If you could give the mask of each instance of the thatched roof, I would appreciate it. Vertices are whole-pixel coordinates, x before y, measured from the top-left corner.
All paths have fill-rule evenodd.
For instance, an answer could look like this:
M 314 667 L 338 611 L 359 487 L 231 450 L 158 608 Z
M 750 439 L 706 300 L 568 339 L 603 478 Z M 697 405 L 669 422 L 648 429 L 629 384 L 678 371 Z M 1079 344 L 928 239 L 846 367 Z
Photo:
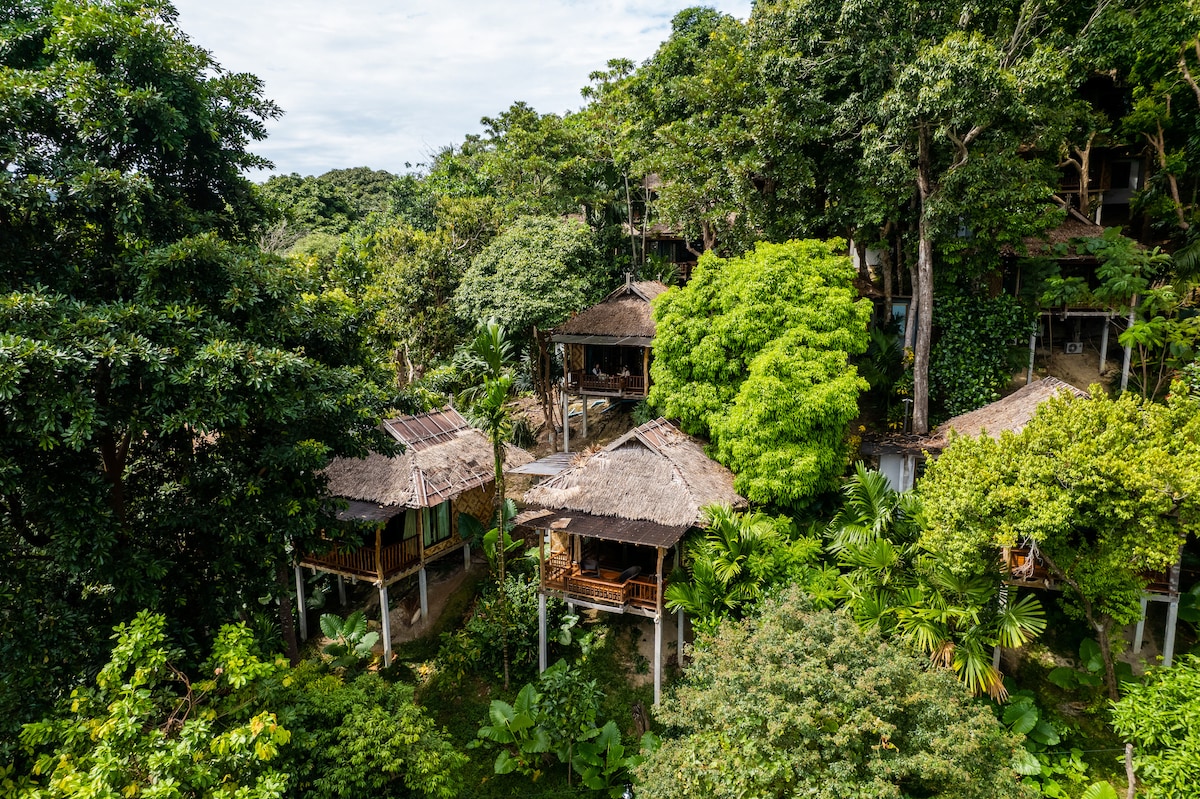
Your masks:
M 1049 254 L 1051 249 L 1059 245 L 1067 245 L 1066 253 L 1056 257 L 1075 260 L 1094 259 L 1092 255 L 1071 245 L 1080 239 L 1102 237 L 1105 228 L 1082 214 L 1077 210 L 1069 206 L 1063 199 L 1056 196 L 1053 200 L 1068 213 L 1062 223 L 1041 236 L 1026 237 L 1023 241 L 1029 256 L 1044 256 Z M 1011 247 L 1005 247 L 1006 254 L 1014 254 Z
M 384 423 L 385 428 L 405 445 L 405 452 L 395 458 L 373 453 L 364 458 L 336 458 L 325 470 L 331 495 L 384 507 L 432 507 L 492 481 L 494 468 L 491 444 L 483 432 L 470 426 L 456 410 L 446 408 L 440 411 L 390 420 Z M 505 468 L 519 466 L 533 461 L 529 453 L 510 445 L 506 450 Z
M 661 418 L 638 427 L 596 452 L 583 456 L 567 470 L 531 488 L 523 497 L 526 503 L 544 508 L 631 520 L 684 529 L 702 523 L 701 507 L 721 503 L 744 509 L 748 503 L 733 490 L 733 473 L 706 456 L 700 443 Z
M 649 346 L 655 334 L 655 325 L 650 301 L 668 289 L 666 285 L 657 281 L 630 282 L 608 295 L 605 299 L 574 316 L 555 329 L 552 339 L 557 342 L 596 343 L 627 343 L 633 346 Z M 582 340 L 595 338 L 594 342 Z M 600 339 L 615 339 L 608 342 Z
M 998 437 L 1003 431 L 1020 432 L 1033 417 L 1038 405 L 1053 396 L 1064 393 L 1083 398 L 1090 396 L 1086 392 L 1054 377 L 1048 377 L 1022 387 L 1012 394 L 976 410 L 952 418 L 937 427 L 926 444 L 927 449 L 941 449 L 947 445 L 952 431 L 960 436 L 976 437 L 982 434 Z

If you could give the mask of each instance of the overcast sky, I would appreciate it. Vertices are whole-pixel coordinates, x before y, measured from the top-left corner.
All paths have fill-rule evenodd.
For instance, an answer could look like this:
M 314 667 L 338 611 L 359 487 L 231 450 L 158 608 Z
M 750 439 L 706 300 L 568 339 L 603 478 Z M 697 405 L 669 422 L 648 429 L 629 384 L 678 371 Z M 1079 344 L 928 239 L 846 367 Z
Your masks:
M 312 0 L 175 0 L 181 28 L 228 70 L 253 73 L 265 82 L 265 94 L 284 109 L 284 117 L 269 124 L 269 138 L 253 149 L 275 163 L 277 173 L 320 174 L 330 169 L 363 166 L 399 173 L 428 160 L 431 153 L 481 130 L 479 118 L 495 115 L 521 99 L 543 113 L 578 110 L 588 73 L 603 68 L 610 58 L 627 58 L 641 64 L 669 34 L 671 17 L 681 9 L 698 3 L 681 0 Z M 752 0 L 712 0 L 705 4 L 745 20 Z

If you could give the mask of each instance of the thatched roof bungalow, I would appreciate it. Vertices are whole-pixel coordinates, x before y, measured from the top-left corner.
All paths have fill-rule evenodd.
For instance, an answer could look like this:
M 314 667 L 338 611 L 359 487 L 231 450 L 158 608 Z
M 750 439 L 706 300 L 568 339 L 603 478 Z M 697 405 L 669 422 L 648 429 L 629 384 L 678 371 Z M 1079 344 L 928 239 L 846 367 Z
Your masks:
M 661 628 L 665 582 L 664 561 L 669 550 L 674 550 L 674 564 L 680 564 L 680 541 L 688 530 L 703 524 L 703 506 L 722 503 L 742 510 L 749 504 L 733 489 L 733 473 L 705 456 L 702 444 L 661 418 L 638 427 L 598 451 L 581 454 L 572 466 L 528 490 L 523 499 L 530 506 L 517 520 L 539 532 L 542 596 L 559 596 L 570 603 L 604 611 L 647 616 L 655 620 L 655 702 L 659 698 L 661 678 Z M 543 624 L 541 655 L 545 666 L 545 633 Z M 682 639 L 682 615 L 678 621 Z
M 550 339 L 555 343 L 564 345 L 568 392 L 577 395 L 629 398 L 645 398 L 649 388 L 648 378 L 652 344 L 656 332 L 651 302 L 668 288 L 660 282 L 627 280 L 626 284 L 597 303 L 569 319 L 554 330 Z
M 427 564 L 461 548 L 465 563 L 469 563 L 469 547 L 459 534 L 459 516 L 466 513 L 484 522 L 491 517 L 493 505 L 494 463 L 491 443 L 483 432 L 470 426 L 457 410 L 447 407 L 439 411 L 387 420 L 382 426 L 405 447 L 403 453 L 392 458 L 374 452 L 363 458 L 335 458 L 324 471 L 330 495 L 346 505 L 333 512 L 340 521 L 368 525 L 371 529 L 360 548 L 350 549 L 336 545 L 328 551 L 303 554 L 297 566 L 297 585 L 303 601 L 300 567 L 333 573 L 342 578 L 369 580 L 381 589 L 381 607 L 387 608 L 387 586 L 413 574 L 418 574 L 422 616 L 427 614 L 425 574 Z M 511 467 L 529 463 L 534 459 L 521 449 L 508 446 L 504 466 Z M 383 613 L 386 649 L 390 652 L 390 631 Z

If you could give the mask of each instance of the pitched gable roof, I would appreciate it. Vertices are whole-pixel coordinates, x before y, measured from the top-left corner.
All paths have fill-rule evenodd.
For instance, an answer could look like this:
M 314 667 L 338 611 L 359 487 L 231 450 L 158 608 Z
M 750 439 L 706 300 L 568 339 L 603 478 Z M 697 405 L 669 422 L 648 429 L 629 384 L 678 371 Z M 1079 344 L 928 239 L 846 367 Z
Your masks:
M 954 417 L 935 428 L 928 445 L 932 448 L 941 449 L 949 443 L 951 431 L 962 436 L 975 437 L 985 433 L 995 438 L 1005 431 L 1019 433 L 1033 417 L 1038 405 L 1051 397 L 1063 392 L 1082 398 L 1089 397 L 1088 393 L 1054 377 L 1048 377 L 1022 387 L 1012 394 L 976 410 Z
M 491 444 L 483 432 L 470 426 L 457 411 L 448 407 L 438 411 L 384 421 L 386 430 L 405 446 L 405 452 L 395 458 L 373 453 L 364 458 L 336 458 L 325 470 L 331 494 L 338 497 L 384 506 L 420 508 L 432 507 L 492 481 L 495 472 Z M 521 449 L 509 446 L 506 450 L 505 467 L 518 466 L 532 461 L 532 457 Z
M 629 520 L 652 522 L 662 526 L 687 528 L 702 523 L 701 507 L 711 504 L 726 504 L 743 509 L 749 503 L 733 490 L 734 476 L 729 470 L 707 457 L 700 442 L 661 418 L 638 427 L 598 451 L 582 457 L 568 469 L 531 488 L 524 496 L 525 502 L 542 507 Z
M 585 337 L 599 337 L 619 339 L 627 339 L 629 344 L 648 347 L 655 334 L 655 324 L 653 319 L 652 300 L 667 290 L 667 286 L 657 281 L 629 282 L 610 294 L 598 303 L 584 310 L 556 328 L 552 337 L 555 342 L 573 342 Z

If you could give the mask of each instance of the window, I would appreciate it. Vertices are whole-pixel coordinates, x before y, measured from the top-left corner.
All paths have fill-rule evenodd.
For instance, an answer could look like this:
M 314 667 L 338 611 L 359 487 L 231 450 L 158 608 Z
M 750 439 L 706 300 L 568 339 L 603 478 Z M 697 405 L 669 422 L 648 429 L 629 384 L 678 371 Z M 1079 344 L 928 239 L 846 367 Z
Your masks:
M 451 502 L 448 500 L 433 508 L 427 508 L 422 510 L 424 525 L 424 545 L 428 547 L 447 540 L 451 537 L 453 531 L 451 523 L 450 508 Z

